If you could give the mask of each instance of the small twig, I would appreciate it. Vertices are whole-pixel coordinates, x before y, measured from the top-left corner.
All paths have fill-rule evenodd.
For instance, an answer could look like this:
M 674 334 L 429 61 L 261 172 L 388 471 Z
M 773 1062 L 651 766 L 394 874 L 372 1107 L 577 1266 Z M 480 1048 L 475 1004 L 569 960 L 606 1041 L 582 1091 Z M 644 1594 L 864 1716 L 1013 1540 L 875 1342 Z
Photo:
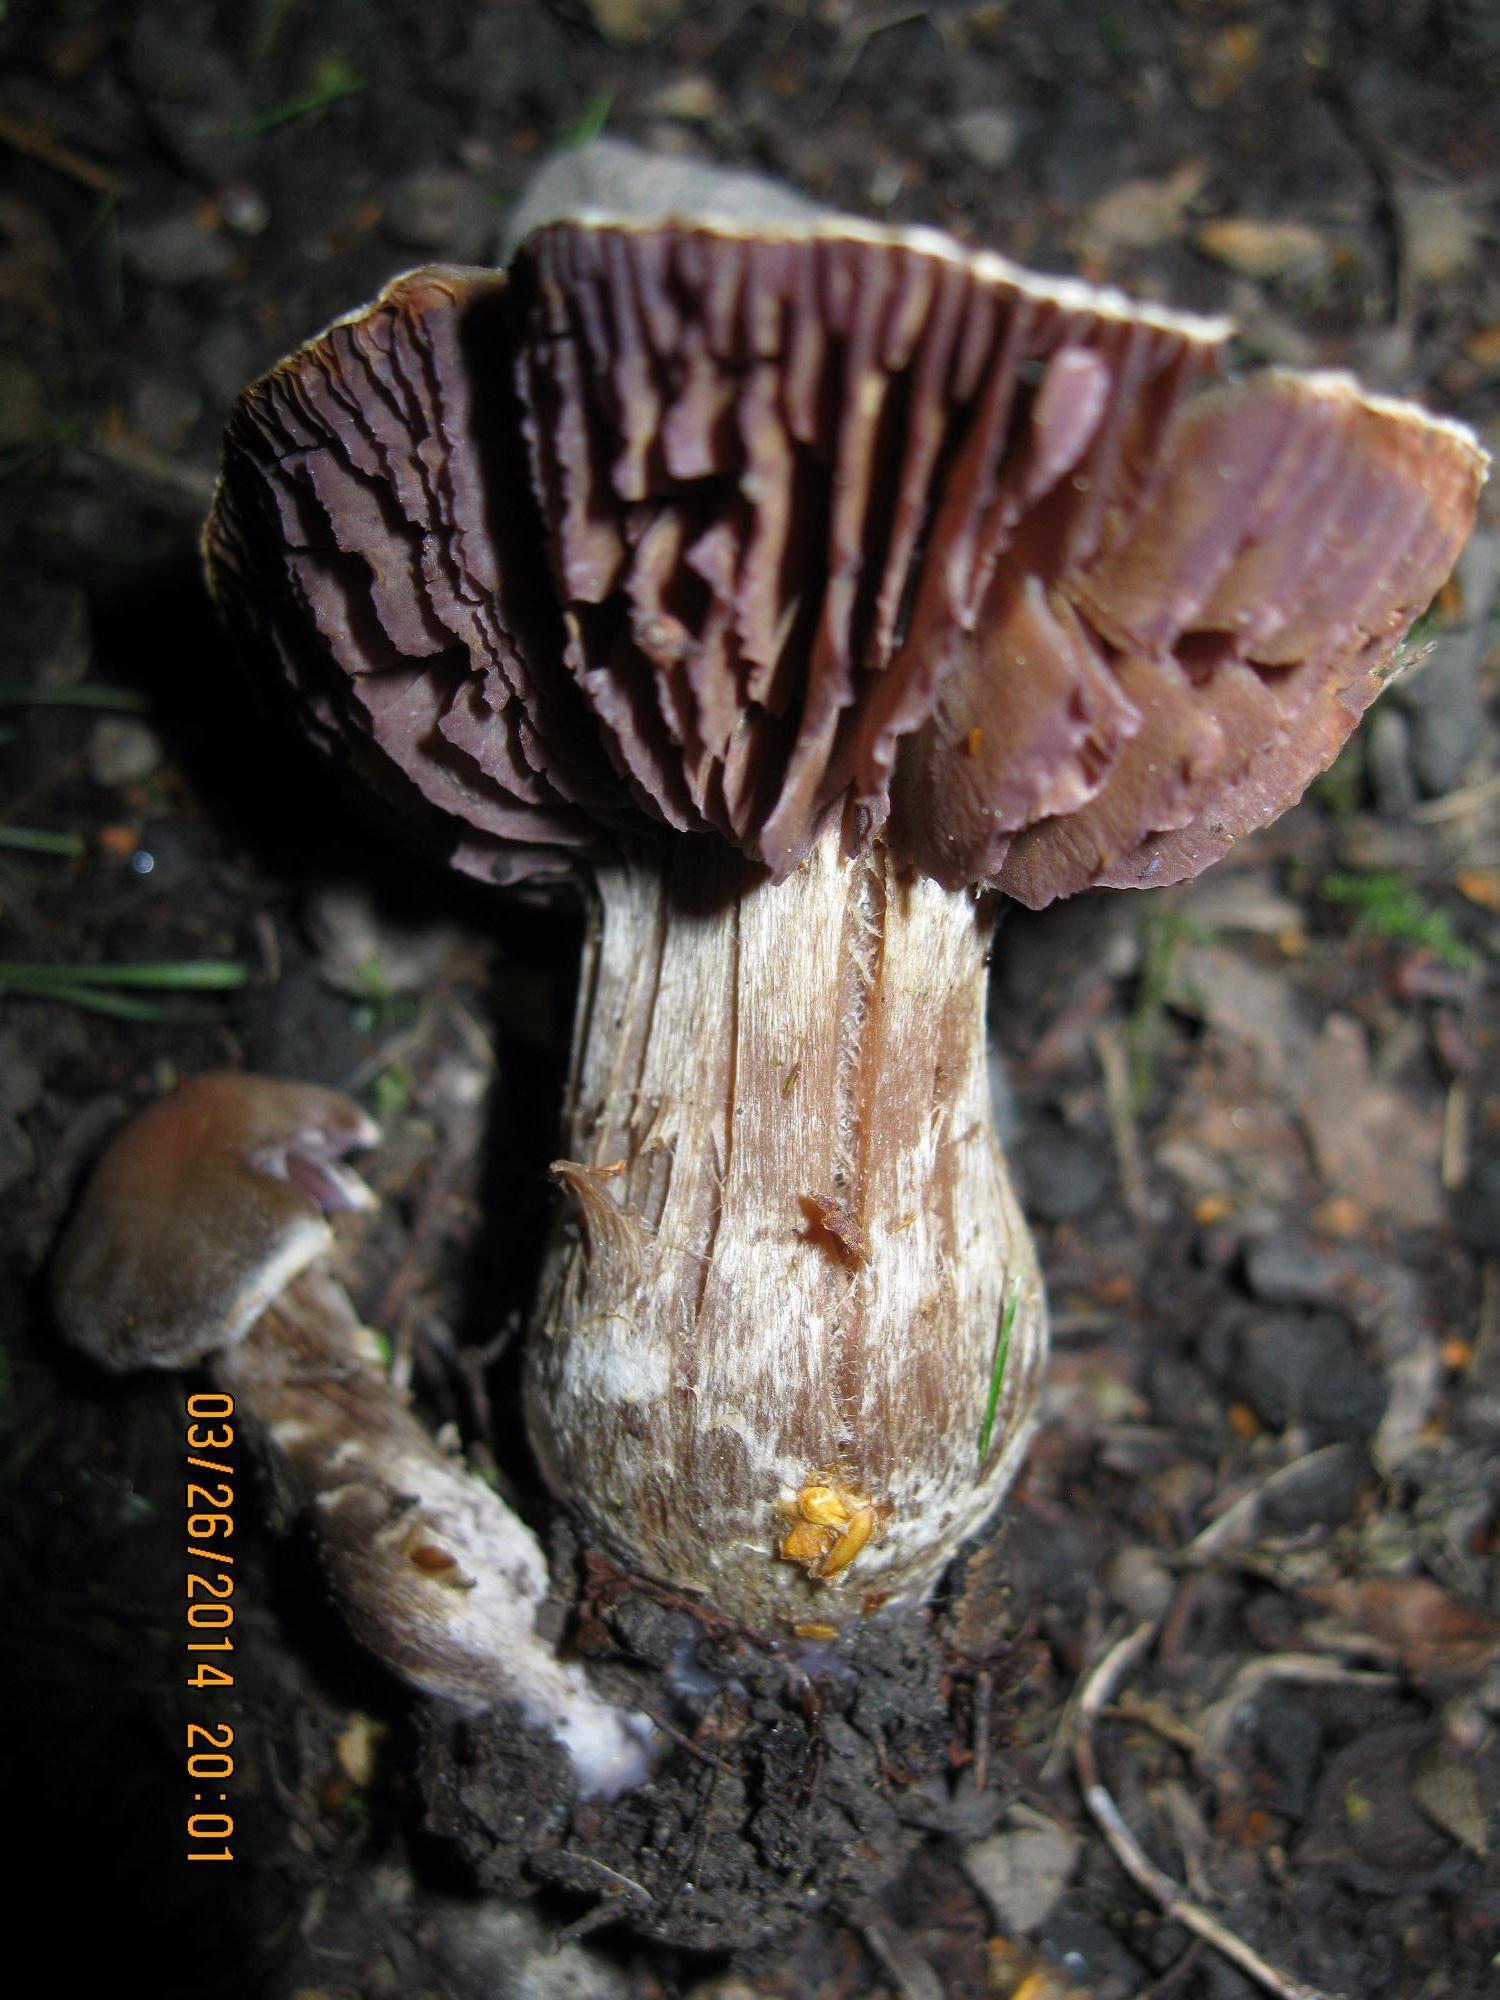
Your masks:
M 1349 142 L 1362 158 L 1370 179 L 1375 215 L 1385 242 L 1385 281 L 1384 322 L 1410 332 L 1416 305 L 1405 219 L 1401 207 L 1394 159 L 1377 124 L 1366 113 L 1356 94 L 1337 71 L 1324 71 L 1321 94 Z
M 1441 1150 L 1441 1184 L 1445 1190 L 1452 1191 L 1463 1185 L 1469 1173 L 1469 1138 L 1471 1107 L 1469 1086 L 1463 1078 L 1457 1078 L 1450 1083 L 1444 1102 Z
M 520 1314 L 513 1312 L 504 1316 L 495 1334 L 486 1342 L 476 1345 L 456 1345 L 450 1359 L 469 1401 L 469 1432 L 475 1438 L 486 1441 L 486 1450 L 497 1434 L 488 1383 L 489 1371 L 515 1339 L 520 1329 Z
M 1109 1331 L 1118 1324 L 1119 1314 L 1117 1310 L 1094 1308 L 1085 1308 L 1049 1315 L 1049 1330 L 1054 1343 L 1081 1335 L 1088 1335 Z
M 1122 1192 L 1129 1210 L 1138 1227 L 1144 1228 L 1149 1221 L 1146 1173 L 1133 1102 L 1129 1058 L 1123 1037 L 1115 1027 L 1100 1027 L 1092 1037 L 1104 1084 L 1105 1106 L 1117 1160 Z
M 861 1935 L 872 1955 L 894 1982 L 902 2000 L 944 2000 L 944 1988 L 932 1966 L 907 1943 L 893 1935 L 877 1922 L 871 1921 L 862 1926 Z
M 1236 1719 L 1264 1685 L 1285 1681 L 1321 1686 L 1347 1686 L 1389 1690 L 1399 1685 L 1399 1676 L 1391 1672 L 1351 1668 L 1339 1661 L 1311 1654 L 1276 1653 L 1246 1663 L 1235 1674 L 1224 1694 L 1204 1710 L 1199 1720 L 1206 1749 L 1219 1760 L 1227 1757 L 1228 1744 Z
M 594 1931 L 618 1920 L 619 1916 L 618 1899 L 604 1896 L 579 1917 L 558 1932 L 553 1943 L 553 1951 L 559 1950 L 565 1945 L 579 1942 Z
M 373 1315 L 374 1325 L 395 1327 L 405 1313 L 412 1288 L 426 1272 L 429 1261 L 427 1252 L 451 1193 L 456 1164 L 447 1148 L 441 1147 L 424 1161 L 427 1169 L 419 1185 L 405 1247 L 384 1288 Z
M 719 1778 L 719 1769 L 715 1763 L 708 1770 L 702 1795 L 695 1809 L 695 1837 L 670 1888 L 659 1898 L 658 1909 L 663 1915 L 674 1909 L 682 1890 L 698 1879 L 712 1823 L 712 1814 Z
M 1179 1779 L 1165 1778 L 1160 1785 L 1160 1798 L 1177 1843 L 1188 1888 L 1194 1897 L 1206 1904 L 1218 1899 L 1207 1872 L 1204 1859 L 1210 1837 L 1202 1816 L 1186 1786 Z
M 1079 1697 L 1074 1757 L 1084 1801 L 1115 1856 L 1133 1882 L 1158 1903 L 1166 1915 L 1204 1939 L 1279 2000 L 1330 2000 L 1329 1996 L 1282 1973 L 1184 1893 L 1178 1884 L 1151 1861 L 1134 1837 L 1099 1776 L 1093 1740 L 1096 1721 L 1118 1685 L 1143 1656 L 1157 1632 L 1157 1621 L 1147 1621 L 1114 1645 L 1090 1674 Z
M 1337 1443 L 1303 1455 L 1278 1468 L 1235 1499 L 1174 1558 L 1181 1567 L 1194 1569 L 1251 1545 L 1259 1532 L 1261 1512 L 1267 1499 L 1302 1479 L 1311 1465 L 1328 1463 L 1347 1454 L 1349 1447 Z
M 1462 818 L 1500 800 L 1500 771 L 1466 786 L 1450 791 L 1437 798 L 1421 802 L 1412 807 L 1408 816 L 1412 821 L 1421 824 L 1442 824 L 1449 820 Z
M 1077 1725 L 1077 1710 L 1082 1691 L 1082 1682 L 1076 1679 L 1064 1698 L 1062 1710 L 1036 1780 L 1041 1789 L 1051 1789 L 1065 1774 Z M 1081 1630 L 1076 1641 L 1076 1658 L 1090 1659 L 1102 1643 L 1108 1626 L 1100 1590 L 1090 1589 Z
M 826 1734 L 819 1730 L 812 1743 L 812 1776 L 805 1786 L 801 1803 L 804 1811 L 810 1812 L 820 1794 L 828 1763 L 828 1751 Z
M 129 193 L 129 184 L 117 175 L 52 137 L 39 119 L 27 119 L 0 112 L 0 143 L 101 194 L 118 199 Z
M 576 1856 L 577 1859 L 583 1860 L 603 1878 L 606 1886 L 606 1892 L 616 1897 L 630 1895 L 649 1903 L 653 1900 L 649 1891 L 640 1883 L 592 1856 Z
M 655 1900 L 644 1886 L 591 1856 L 577 1855 L 570 1858 L 585 1862 L 605 1880 L 600 1900 L 578 1918 L 558 1932 L 555 1941 L 557 1949 L 566 1943 L 577 1941 L 619 1917 L 621 1905 L 627 1898 L 636 1899 L 646 1908 L 651 1908 Z
M 987 1668 L 976 1675 L 974 1688 L 973 1755 L 973 1777 L 976 1791 L 982 1794 L 987 1788 L 989 1773 L 990 1738 L 993 1684 L 993 1676 Z
M 1159 1701 L 1126 1694 L 1113 1704 L 1110 1712 L 1117 1718 L 1144 1727 L 1196 1762 L 1206 1748 L 1201 1735 Z
M 711 1752 L 668 1721 L 656 1709 L 646 1708 L 644 1712 L 658 1729 L 672 1741 L 695 1758 L 721 1772 L 737 1777 L 743 1775 L 734 1765 Z
M 1481 1268 L 1481 1289 L 1471 1367 L 1475 1380 L 1483 1380 L 1500 1362 L 1500 1259 L 1487 1258 Z
M 1137 1993 L 1134 2000 L 1167 2000 L 1200 1961 L 1206 1945 L 1202 1938 L 1193 1936 L 1184 1951 L 1163 1974 Z
M 259 952 L 260 963 L 256 975 L 258 984 L 271 989 L 279 984 L 282 973 L 283 960 L 275 918 L 267 911 L 260 911 L 251 919 L 250 928 Z
M 1175 1663 L 1182 1651 L 1202 1593 L 1203 1581 L 1202 1574 L 1187 1571 L 1161 1619 L 1158 1659 L 1169 1666 Z
M 432 1024 L 429 1014 L 424 1008 L 411 1024 L 382 1039 L 369 1055 L 353 1067 L 339 1086 L 353 1095 L 367 1087 L 381 1072 L 402 1064 L 431 1038 Z

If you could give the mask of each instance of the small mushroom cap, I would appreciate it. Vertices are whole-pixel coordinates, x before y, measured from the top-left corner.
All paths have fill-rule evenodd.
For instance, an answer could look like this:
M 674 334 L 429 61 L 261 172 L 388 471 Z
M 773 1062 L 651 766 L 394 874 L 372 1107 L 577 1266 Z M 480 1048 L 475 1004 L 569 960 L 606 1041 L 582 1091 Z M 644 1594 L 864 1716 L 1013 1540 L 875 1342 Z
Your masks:
M 331 1090 L 233 1072 L 196 1076 L 146 1110 L 118 1136 L 97 1164 L 54 1256 L 51 1293 L 59 1327 L 71 1343 L 114 1372 L 141 1366 L 179 1367 L 240 1340 L 287 1284 L 331 1246 L 327 1211 L 369 1207 L 375 1199 L 342 1158 L 377 1142 L 379 1129 L 353 1101 Z
M 1035 905 L 1093 884 L 1181 880 L 1281 810 L 1336 753 L 1468 534 L 1487 459 L 1466 430 L 1327 374 L 1220 380 L 1226 328 L 1029 272 L 931 231 L 895 231 L 817 211 L 663 220 L 653 183 L 639 219 L 551 219 L 527 238 L 505 274 L 434 268 L 405 276 L 248 389 L 234 413 L 205 549 L 214 594 L 253 646 L 279 656 L 314 730 L 421 815 L 448 816 L 458 866 L 504 879 L 558 871 L 621 837 L 668 829 L 720 836 L 779 876 L 798 866 L 827 816 L 853 803 L 905 860 L 949 886 L 995 885 Z

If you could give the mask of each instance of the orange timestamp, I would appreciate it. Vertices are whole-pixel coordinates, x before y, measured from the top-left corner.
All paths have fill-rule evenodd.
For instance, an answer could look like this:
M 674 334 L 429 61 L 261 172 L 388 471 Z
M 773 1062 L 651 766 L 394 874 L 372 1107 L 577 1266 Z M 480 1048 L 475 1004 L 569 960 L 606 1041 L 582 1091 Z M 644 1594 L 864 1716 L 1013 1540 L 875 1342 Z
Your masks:
M 234 1686 L 234 1556 L 225 1545 L 234 1537 L 234 1398 L 222 1392 L 203 1392 L 187 1397 L 185 1514 L 186 1540 L 185 1610 L 187 1663 L 186 1686 L 196 1698 L 209 1703 Z M 233 1860 L 234 1820 L 226 1787 L 235 1774 L 235 1727 L 227 1720 L 188 1720 L 186 1726 L 186 1773 L 191 1788 L 186 1823 L 188 1862 L 225 1862 Z

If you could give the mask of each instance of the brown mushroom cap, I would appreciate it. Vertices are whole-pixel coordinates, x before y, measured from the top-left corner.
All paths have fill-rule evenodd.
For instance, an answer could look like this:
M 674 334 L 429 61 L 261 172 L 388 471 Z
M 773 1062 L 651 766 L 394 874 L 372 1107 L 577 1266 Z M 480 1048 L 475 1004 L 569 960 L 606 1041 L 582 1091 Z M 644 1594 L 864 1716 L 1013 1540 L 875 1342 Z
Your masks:
M 324 1213 L 371 1206 L 374 1197 L 342 1157 L 377 1143 L 379 1129 L 350 1098 L 321 1087 L 225 1072 L 199 1075 L 152 1105 L 121 1133 L 101 1158 L 54 1253 L 51 1290 L 58 1324 L 71 1343 L 116 1372 L 142 1366 L 180 1367 L 239 1341 L 294 1277 L 329 1251 L 333 1239 Z
M 529 237 L 506 274 L 430 269 L 400 279 L 248 389 L 234 413 L 205 548 L 214 592 L 241 630 L 279 655 L 317 730 L 386 787 L 458 820 L 457 865 L 503 879 L 559 871 L 588 850 L 654 826 L 717 834 L 780 876 L 798 865 L 827 815 L 852 800 L 906 860 L 950 887 L 988 883 L 1035 905 L 1092 885 L 1179 881 L 1284 808 L 1337 751 L 1468 534 L 1486 459 L 1467 431 L 1326 374 L 1217 382 L 1225 329 L 1026 272 L 938 236 L 816 215 L 800 222 L 553 221 Z

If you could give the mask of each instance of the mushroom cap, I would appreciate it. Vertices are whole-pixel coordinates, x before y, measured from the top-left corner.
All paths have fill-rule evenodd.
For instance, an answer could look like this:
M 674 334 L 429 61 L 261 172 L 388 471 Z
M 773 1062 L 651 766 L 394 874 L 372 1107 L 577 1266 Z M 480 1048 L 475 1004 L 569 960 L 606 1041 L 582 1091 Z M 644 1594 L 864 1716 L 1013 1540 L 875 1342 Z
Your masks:
M 904 860 L 952 888 L 986 883 L 1036 906 L 1080 888 L 1183 880 L 1298 797 L 1377 693 L 1401 638 L 1447 575 L 1470 526 L 1487 459 L 1467 430 L 1327 373 L 1220 380 L 1227 328 L 1026 271 L 928 230 L 893 230 L 815 211 L 757 220 L 553 219 L 530 234 L 505 273 L 431 268 L 401 278 L 247 389 L 232 417 L 205 550 L 213 593 L 252 646 L 278 655 L 315 733 L 421 816 L 448 815 L 456 865 L 500 880 L 559 872 L 619 841 L 669 829 L 720 836 L 779 877 L 799 865 L 827 816 L 853 804 Z
M 98 1162 L 53 1257 L 52 1292 L 55 1318 L 69 1342 L 117 1373 L 141 1366 L 180 1367 L 238 1342 L 291 1281 L 332 1246 L 326 1211 L 372 1206 L 374 1197 L 341 1156 L 376 1144 L 380 1130 L 351 1099 L 315 1086 L 229 1072 L 200 1074 L 151 1106 L 119 1135 Z

